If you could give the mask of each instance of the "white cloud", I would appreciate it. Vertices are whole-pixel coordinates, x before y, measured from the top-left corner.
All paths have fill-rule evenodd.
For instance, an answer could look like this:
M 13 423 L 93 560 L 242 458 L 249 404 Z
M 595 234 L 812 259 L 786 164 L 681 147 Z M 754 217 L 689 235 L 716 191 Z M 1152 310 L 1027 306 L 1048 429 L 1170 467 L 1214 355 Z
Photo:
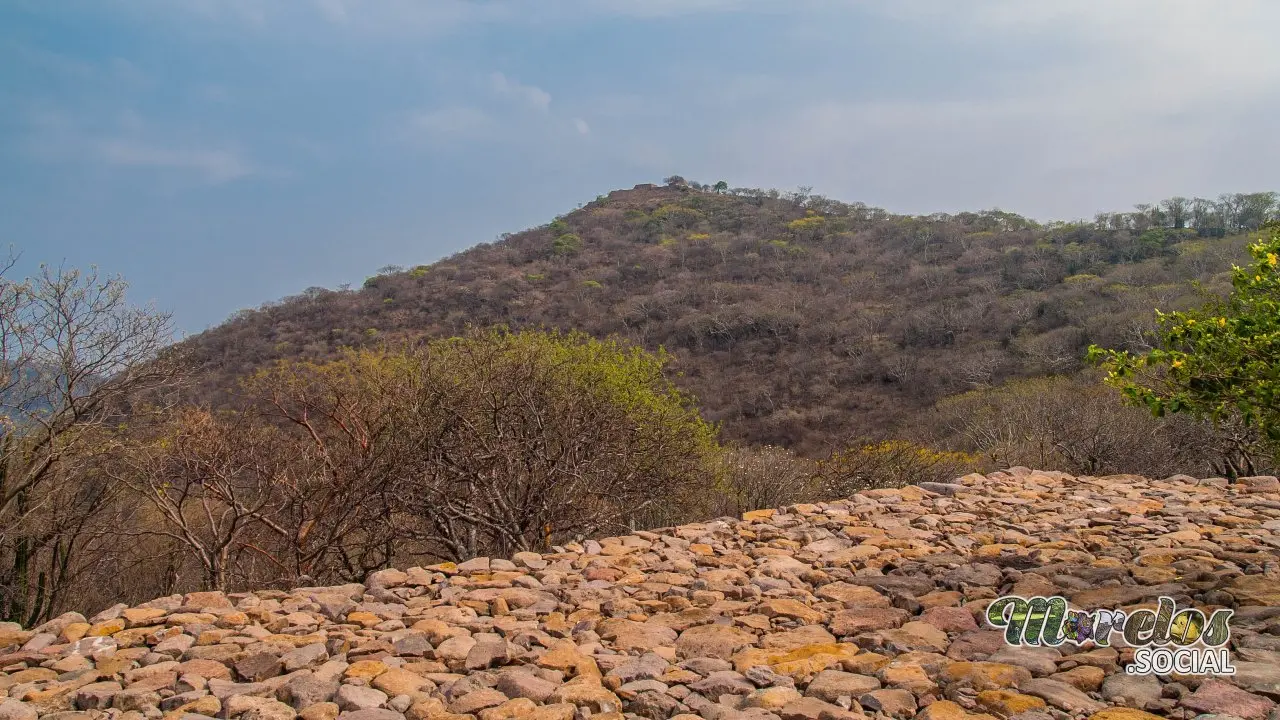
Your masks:
M 573 121 L 574 126 L 578 133 L 582 135 L 588 135 L 591 131 L 589 124 L 581 118 L 574 118 Z
M 348 21 L 348 16 L 345 4 L 343 0 L 315 0 L 317 7 L 323 16 L 331 22 L 338 23 L 344 23 Z
M 742 112 L 705 156 L 707 165 L 765 185 L 812 185 L 833 196 L 885 204 L 895 209 L 923 212 L 999 205 L 1041 217 L 1080 217 L 1101 210 L 1175 194 L 1208 194 L 1273 186 L 1280 147 L 1270 141 L 1272 117 L 1280 105 L 1280 55 L 1273 52 L 1270 30 L 1280 23 L 1280 4 L 1259 2 L 1208 3 L 1161 0 L 1023 2 L 1019 0 L 888 0 L 864 5 L 902 24 L 901 33 L 937 34 L 978 81 L 960 93 L 920 92 L 903 85 L 896 97 L 861 97 L 833 88 L 775 111 Z M 996 66 L 1001 56 L 966 52 L 969 45 L 986 49 L 1035 44 L 1044 39 L 1045 52 L 1028 55 L 1025 63 Z
M 238 151 L 227 149 L 165 147 L 132 140 L 111 139 L 100 142 L 97 149 L 99 157 L 107 164 L 128 167 L 165 169 L 191 172 L 213 183 L 223 183 L 253 174 L 256 170 Z
M 878 12 L 914 24 L 946 29 L 948 33 L 979 42 L 989 41 L 993 34 L 1016 38 L 1034 33 L 1069 42 L 1088 53 L 1074 55 L 1061 64 L 1057 76 L 1090 73 L 1112 93 L 1121 85 L 1125 96 L 1136 93 L 1149 97 L 1159 95 L 1164 101 L 1187 102 L 1194 93 L 1236 94 L 1267 89 L 1259 84 L 1280 80 L 1280 55 L 1273 51 L 1272 29 L 1280 22 L 1280 5 L 1268 0 L 1237 0 L 1221 3 L 1208 3 L 1197 0 L 1114 0 L 1102 4 L 1091 0 L 1058 0 L 1048 3 L 1013 0 L 972 0 L 963 4 L 944 0 L 878 0 L 871 4 Z M 1053 58 L 1035 57 L 1036 65 Z
M 45 109 L 29 113 L 26 118 L 26 131 L 21 137 L 21 148 L 34 159 L 51 163 L 79 163 L 90 162 L 113 167 L 179 171 L 205 182 L 219 184 L 250 176 L 269 173 L 249 159 L 242 151 L 230 145 L 213 143 L 189 137 L 183 138 L 147 123 L 135 113 L 127 110 L 118 113 L 115 122 L 106 127 L 89 128 L 68 113 Z
M 473 107 L 459 105 L 415 112 L 408 117 L 401 139 L 416 144 L 425 142 L 431 144 L 442 142 L 482 137 L 495 127 L 495 121 L 485 112 Z
M 502 97 L 512 99 L 530 108 L 543 113 L 549 112 L 551 100 L 551 95 L 537 86 L 523 84 L 510 78 L 499 72 L 495 72 L 490 75 L 490 81 L 493 91 Z

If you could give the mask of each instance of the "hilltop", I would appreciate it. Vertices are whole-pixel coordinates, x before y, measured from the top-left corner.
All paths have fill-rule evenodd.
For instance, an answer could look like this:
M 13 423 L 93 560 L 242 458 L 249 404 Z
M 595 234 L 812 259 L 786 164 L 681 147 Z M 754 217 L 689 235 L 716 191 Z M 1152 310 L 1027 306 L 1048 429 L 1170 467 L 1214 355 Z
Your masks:
M 248 720 L 464 720 L 625 718 L 840 720 L 870 717 L 927 720 L 1070 720 L 1148 720 L 1157 717 L 1275 718 L 1280 691 L 1280 564 L 1280 486 L 1275 477 L 1197 480 L 1183 475 L 1160 481 L 1131 476 L 1093 478 L 1015 469 L 948 482 L 868 491 L 846 500 L 794 506 L 499 558 L 375 572 L 362 583 L 247 593 L 198 592 L 108 609 L 91 618 L 70 612 L 30 631 L 0 624 L 0 718 L 7 720 L 118 718 L 244 718 Z M 1102 645 L 1013 646 L 985 619 L 988 601 L 1004 595 L 1067 597 L 1076 610 L 1151 608 L 1160 596 L 1207 612 L 1231 608 L 1229 651 L 1234 677 L 1126 673 L 1136 649 L 1117 633 Z
M 219 399 L 238 379 L 277 358 L 330 358 L 341 348 L 414 336 L 457 333 L 469 324 L 573 328 L 599 336 L 616 334 L 652 350 L 662 345 L 676 357 L 681 385 L 695 394 L 708 419 L 722 422 L 725 439 L 782 445 L 815 455 L 854 438 L 889 435 L 919 425 L 921 414 L 942 397 L 1019 378 L 1076 373 L 1088 343 L 1120 348 L 1141 346 L 1155 309 L 1176 309 L 1201 302 L 1192 281 L 1215 293 L 1226 287 L 1225 271 L 1244 255 L 1245 237 L 1238 234 L 1271 210 L 1248 211 L 1250 194 L 1218 204 L 1178 199 L 1131 213 L 1102 214 L 1092 222 L 1042 224 L 1002 210 L 912 217 L 800 193 L 706 188 L 676 180 L 612 192 L 539 227 L 506 236 L 429 265 L 387 269 L 354 290 L 315 289 L 238 315 L 182 344 L 208 368 L 203 397 Z

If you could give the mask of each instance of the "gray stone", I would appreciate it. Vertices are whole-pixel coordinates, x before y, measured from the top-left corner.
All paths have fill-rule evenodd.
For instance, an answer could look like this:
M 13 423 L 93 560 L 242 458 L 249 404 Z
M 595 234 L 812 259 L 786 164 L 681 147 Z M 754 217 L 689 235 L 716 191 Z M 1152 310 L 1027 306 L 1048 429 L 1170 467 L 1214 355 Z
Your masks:
M 338 720 L 404 720 L 405 716 L 399 712 L 385 709 L 366 709 L 362 710 L 349 711 L 338 714 Z
M 345 684 L 337 690 L 333 701 L 343 710 L 359 710 L 383 707 L 388 699 L 386 693 L 369 687 Z
M 504 673 L 497 683 L 497 689 L 509 698 L 526 698 L 542 704 L 554 691 L 559 685 L 530 673 L 524 672 Z
M 38 714 L 34 707 L 9 698 L 0 698 L 0 720 L 37 720 Z
M 333 701 L 340 685 L 336 681 L 322 679 L 310 674 L 300 675 L 290 680 L 277 691 L 277 697 L 297 710 L 301 710 L 319 703 Z
M 1158 679 L 1151 675 L 1132 675 L 1120 673 L 1109 676 L 1105 679 L 1100 691 L 1103 698 L 1114 702 L 1116 698 L 1123 697 L 1126 701 L 1123 705 L 1142 710 L 1149 703 L 1159 700 L 1162 692 L 1161 685 Z
M 711 673 L 705 678 L 689 685 L 691 689 L 709 697 L 719 697 L 723 695 L 747 695 L 755 690 L 756 686 L 740 673 L 733 671 L 716 671 Z
M 1103 709 L 1106 705 L 1091 698 L 1080 690 L 1064 682 L 1047 678 L 1035 678 L 1022 682 L 1019 688 L 1021 693 L 1038 697 L 1046 701 L 1049 705 L 1071 713 L 1093 713 Z
M 283 670 L 288 673 L 318 665 L 328 659 L 329 655 L 324 643 L 313 643 L 285 653 L 280 659 L 282 663 Z
M 807 689 L 805 694 L 819 699 L 829 703 L 835 703 L 842 697 L 855 699 L 865 694 L 881 688 L 881 682 L 877 678 L 866 675 L 857 674 L 834 670 L 824 670 L 813 679 Z

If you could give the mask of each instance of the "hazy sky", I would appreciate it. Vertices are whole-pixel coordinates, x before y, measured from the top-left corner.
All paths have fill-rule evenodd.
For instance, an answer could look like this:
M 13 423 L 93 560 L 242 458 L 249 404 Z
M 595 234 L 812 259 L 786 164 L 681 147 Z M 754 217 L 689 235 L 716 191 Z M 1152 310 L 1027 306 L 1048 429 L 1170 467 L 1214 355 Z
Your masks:
M 1280 189 L 1280 44 L 1280 1 L 1255 0 L 0 0 L 0 244 L 17 246 L 28 269 L 37 261 L 97 266 L 130 279 L 135 297 L 174 311 L 181 328 L 194 333 L 245 308 L 316 286 L 357 285 L 382 265 L 426 263 L 502 233 L 546 222 L 601 193 L 678 173 L 690 179 L 789 190 L 805 184 L 821 194 L 909 213 L 1000 207 L 1042 219 L 1074 219 L 1171 196 Z

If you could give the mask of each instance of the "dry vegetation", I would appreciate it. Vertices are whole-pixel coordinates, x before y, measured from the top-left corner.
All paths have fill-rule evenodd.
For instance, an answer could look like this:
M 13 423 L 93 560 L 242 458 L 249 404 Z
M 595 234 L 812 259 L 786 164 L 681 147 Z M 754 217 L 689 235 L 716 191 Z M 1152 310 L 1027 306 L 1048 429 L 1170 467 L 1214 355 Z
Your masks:
M 1153 323 L 1152 308 L 1177 309 L 1201 303 L 1192 281 L 1217 294 L 1229 287 L 1229 266 L 1247 256 L 1243 234 L 1275 211 L 1275 194 L 1227 196 L 1217 203 L 1175 199 L 1130 213 L 1103 214 L 1093 222 L 1043 225 L 1003 211 L 911 217 L 809 195 L 743 190 L 716 192 L 673 181 L 670 185 L 614 192 L 547 224 L 412 270 L 390 268 L 353 290 L 312 290 L 240 315 L 186 342 L 193 356 L 209 366 L 205 397 L 218 397 L 239 378 L 278 358 L 333 358 L 344 348 L 424 333 L 437 336 L 459 333 L 467 324 L 570 328 L 601 337 L 616 335 L 651 350 L 663 347 L 673 354 L 680 386 L 695 395 L 708 420 L 721 423 L 726 440 L 782 446 L 818 458 L 858 437 L 898 438 L 941 398 L 1018 379 L 1076 372 L 1090 343 L 1117 348 L 1141 348 Z
M 122 280 L 50 271 L 33 280 L 0 279 L 0 508 L 0 618 L 29 625 L 71 607 L 84 610 L 195 589 L 241 589 L 356 581 L 384 567 L 540 549 L 565 541 L 843 495 L 868 487 L 950 479 L 974 470 L 1025 464 L 1083 474 L 1251 474 L 1267 466 L 1254 437 L 1240 428 L 1149 417 L 1079 370 L 1088 343 L 1141 348 L 1153 310 L 1197 304 L 1194 279 L 1217 291 L 1246 240 L 1235 235 L 1275 213 L 1274 195 L 1226 197 L 1218 204 L 1174 201 L 1089 223 L 1043 226 L 1004 212 L 908 218 L 806 195 L 713 190 L 673 181 L 612 194 L 547 225 L 412 271 L 388 270 L 357 291 L 311 290 L 171 347 L 166 315 L 127 304 Z

